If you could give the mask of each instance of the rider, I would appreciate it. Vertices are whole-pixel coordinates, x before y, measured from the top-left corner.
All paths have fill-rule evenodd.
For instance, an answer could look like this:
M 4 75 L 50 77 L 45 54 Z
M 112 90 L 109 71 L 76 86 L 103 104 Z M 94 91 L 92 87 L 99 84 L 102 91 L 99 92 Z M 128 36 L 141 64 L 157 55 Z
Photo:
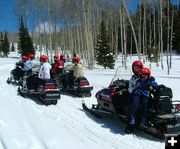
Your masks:
M 28 59 L 24 64 L 24 70 L 27 71 L 31 70 L 32 68 L 32 61 L 34 58 L 34 54 L 30 54 L 26 57 L 28 57 Z
M 16 63 L 16 68 L 11 71 L 11 75 L 10 79 L 11 81 L 14 77 L 15 80 L 18 80 L 23 77 L 24 73 L 23 68 L 24 68 L 24 64 L 27 60 L 28 59 L 27 56 L 22 56 L 20 61 Z
M 57 75 L 60 76 L 58 75 L 63 74 L 64 68 L 64 63 L 62 59 L 61 60 L 58 54 L 57 54 L 55 55 L 54 56 L 54 63 L 52 64 L 51 75 L 53 78 L 57 76 Z
M 130 129 L 133 129 L 129 123 L 130 118 L 131 108 L 130 106 L 132 101 L 132 94 L 131 94 L 135 86 L 136 82 L 139 78 L 140 77 L 140 73 L 143 68 L 144 67 L 142 62 L 139 60 L 137 60 L 133 62 L 132 65 L 132 70 L 133 74 L 130 80 L 129 81 L 129 85 L 128 90 L 130 94 L 129 101 L 128 116 L 128 122 L 126 127 L 125 132 L 128 133 L 132 130 Z
M 134 128 L 136 121 L 139 108 L 140 110 L 141 108 L 141 114 L 142 114 L 140 127 L 147 128 L 148 126 L 147 114 L 148 112 L 148 100 L 150 96 L 150 92 L 157 88 L 158 86 L 158 85 L 155 80 L 155 78 L 151 76 L 151 72 L 150 69 L 146 68 L 142 68 L 140 73 L 140 77 L 136 82 L 134 86 L 133 90 L 131 94 L 131 101 L 129 106 L 130 110 L 129 117 L 130 118 L 129 123 L 126 129 L 126 133 L 129 133 L 133 131 L 135 127 Z
M 69 71 L 72 72 L 73 72 L 73 74 L 71 73 L 69 74 L 65 82 L 67 82 L 66 86 L 68 87 L 66 88 L 71 88 L 76 80 L 78 79 L 76 78 L 83 77 L 84 76 L 83 67 L 83 66 L 80 62 L 80 58 L 76 56 L 73 56 L 72 63 L 74 64 L 71 70 Z
M 142 62 L 138 60 L 137 60 L 133 62 L 132 67 L 133 74 L 130 80 L 129 81 L 129 88 L 128 89 L 129 93 L 131 93 L 135 84 L 137 80 L 138 78 L 139 80 L 139 76 L 142 68 L 144 67 Z
M 61 54 L 60 57 L 60 58 L 63 62 L 63 65 L 66 61 L 65 58 L 65 54 Z
M 48 62 L 48 57 L 45 55 L 41 55 L 40 57 L 40 61 L 41 65 L 38 73 L 38 78 L 34 77 L 31 81 L 32 85 L 30 89 L 32 89 L 32 91 L 36 90 L 37 89 L 39 85 L 43 85 L 45 80 L 51 79 L 50 78 L 50 74 L 51 66 Z
M 74 64 L 73 68 L 74 72 L 74 78 L 76 79 L 80 77 L 83 77 L 84 76 L 83 67 L 83 66 L 80 62 L 80 58 L 76 56 L 77 57 L 74 57 L 72 61 Z

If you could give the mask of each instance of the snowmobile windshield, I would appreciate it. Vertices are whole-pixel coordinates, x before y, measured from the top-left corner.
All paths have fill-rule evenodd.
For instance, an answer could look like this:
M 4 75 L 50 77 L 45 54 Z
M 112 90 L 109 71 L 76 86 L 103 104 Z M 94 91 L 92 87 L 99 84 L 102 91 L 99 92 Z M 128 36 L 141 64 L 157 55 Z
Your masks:
M 126 70 L 124 67 L 118 67 L 114 75 L 114 76 L 111 81 L 110 86 L 112 85 L 119 80 L 130 80 L 131 76 L 132 76 L 132 72 L 131 69 L 127 68 Z

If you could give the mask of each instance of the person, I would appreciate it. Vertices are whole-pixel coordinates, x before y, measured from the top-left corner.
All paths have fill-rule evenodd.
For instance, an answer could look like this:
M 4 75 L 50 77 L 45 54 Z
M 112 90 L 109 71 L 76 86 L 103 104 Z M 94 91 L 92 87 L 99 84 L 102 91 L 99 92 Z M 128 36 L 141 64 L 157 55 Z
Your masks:
M 61 60 L 58 54 L 57 54 L 55 55 L 54 56 L 54 63 L 52 65 L 51 74 L 52 78 L 59 77 L 62 73 L 63 75 L 64 67 L 64 63 L 62 59 Z
M 65 54 L 61 54 L 60 56 L 60 60 L 64 61 L 63 62 L 64 65 L 66 61 L 65 57 Z
M 79 77 L 83 77 L 84 76 L 83 67 L 83 66 L 80 62 L 80 58 L 76 56 L 74 56 L 72 60 L 73 65 L 74 64 L 72 68 L 69 70 L 70 72 L 65 79 L 64 83 L 65 82 L 66 82 L 65 84 L 66 88 L 72 88 L 74 84 L 74 82 L 76 82 Z
M 129 117 L 130 118 L 125 131 L 126 133 L 130 133 L 134 130 L 137 118 L 138 112 L 140 109 L 141 111 L 141 120 L 140 127 L 145 128 L 149 127 L 148 126 L 148 121 L 147 117 L 148 113 L 148 100 L 150 96 L 150 92 L 154 90 L 155 89 L 157 89 L 158 85 L 156 81 L 155 82 L 155 78 L 151 76 L 151 72 L 150 69 L 146 68 L 142 68 L 140 73 L 140 77 L 136 82 L 131 93 L 131 101 L 129 107 L 130 110 Z
M 22 59 L 18 62 L 16 62 L 16 68 L 11 71 L 11 72 L 10 80 L 14 80 L 12 79 L 17 80 L 23 79 L 22 78 L 24 74 L 24 63 L 27 61 L 28 57 L 24 55 L 20 58 Z
M 74 65 L 73 67 L 74 73 L 74 78 L 76 79 L 80 77 L 83 77 L 84 76 L 83 67 L 83 66 L 80 62 L 80 58 L 78 57 L 74 57 L 72 61 Z
M 27 56 L 28 60 L 24 63 L 24 70 L 27 72 L 32 69 L 32 61 L 34 58 L 34 54 L 30 54 Z
M 139 76 L 142 68 L 144 67 L 142 62 L 138 60 L 134 61 L 132 64 L 132 68 L 133 74 L 130 80 L 129 81 L 129 85 L 128 89 L 129 93 L 131 93 L 137 80 L 138 78 L 139 80 Z
M 28 60 L 28 57 L 24 55 L 22 57 L 21 55 L 21 60 L 15 64 L 17 65 L 15 66 L 20 66 L 23 70 L 25 62 Z
M 41 55 L 40 58 L 40 62 L 41 64 L 40 69 L 38 74 L 38 78 L 43 79 L 41 80 L 50 79 L 50 71 L 52 66 L 50 65 L 48 61 L 48 57 L 45 55 Z
M 36 91 L 39 85 L 43 85 L 45 80 L 51 79 L 50 78 L 50 74 L 51 66 L 48 62 L 48 57 L 45 55 L 41 55 L 40 58 L 40 64 L 41 62 L 40 68 L 38 73 L 38 77 L 35 77 L 31 78 L 31 84 L 33 85 L 28 84 L 30 85 L 28 89 L 31 91 Z

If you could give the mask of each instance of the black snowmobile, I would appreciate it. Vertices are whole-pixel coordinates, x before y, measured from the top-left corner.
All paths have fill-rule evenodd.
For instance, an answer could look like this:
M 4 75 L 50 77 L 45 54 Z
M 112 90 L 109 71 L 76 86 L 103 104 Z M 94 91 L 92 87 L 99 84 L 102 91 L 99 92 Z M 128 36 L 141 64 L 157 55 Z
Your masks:
M 11 69 L 10 76 L 9 78 L 8 76 L 7 83 L 9 84 L 18 85 L 23 82 L 22 81 L 22 80 L 24 73 L 22 67 L 23 69 L 23 63 L 19 63 L 21 62 L 17 63 L 16 63 L 15 67 L 12 71 Z
M 28 90 L 28 87 L 27 82 L 28 78 L 33 76 L 31 75 L 33 74 L 25 74 L 23 78 L 23 82 L 19 85 L 18 90 L 18 92 L 21 96 L 26 97 L 31 97 L 36 98 L 40 100 L 46 105 L 54 104 L 55 106 L 57 103 L 59 99 L 60 101 L 60 90 L 56 84 L 55 80 L 52 79 L 46 80 L 43 82 L 43 85 L 39 85 L 37 89 L 35 90 Z M 37 74 L 34 74 L 36 75 L 32 77 L 35 77 L 37 77 Z
M 62 85 L 62 91 L 71 93 L 76 95 L 80 97 L 91 97 L 91 92 L 93 89 L 93 85 L 92 87 L 86 77 L 80 77 L 74 80 L 73 72 L 74 74 L 73 70 L 67 70 L 67 68 L 66 68 L 63 75 L 62 80 L 62 82 L 61 87 Z
M 148 115 L 149 125 L 148 123 L 148 128 L 143 128 L 139 127 L 140 123 L 140 119 L 141 115 L 139 110 L 139 120 L 136 124 L 136 128 L 140 129 L 150 134 L 159 138 L 164 138 L 165 134 L 179 134 L 180 132 L 180 101 L 172 101 L 172 97 L 173 97 L 171 89 L 163 85 L 159 85 L 159 88 L 151 94 L 151 96 L 149 100 Z M 92 108 L 88 108 L 85 103 L 84 100 L 82 104 L 83 109 L 89 112 L 95 116 L 98 117 L 109 116 L 113 116 L 117 117 L 121 119 L 125 122 L 127 123 L 128 121 L 128 113 L 129 97 L 130 95 L 128 91 L 129 80 L 119 79 L 113 79 L 109 87 L 103 89 L 97 92 L 95 96 L 96 96 L 98 104 L 94 105 L 92 105 Z

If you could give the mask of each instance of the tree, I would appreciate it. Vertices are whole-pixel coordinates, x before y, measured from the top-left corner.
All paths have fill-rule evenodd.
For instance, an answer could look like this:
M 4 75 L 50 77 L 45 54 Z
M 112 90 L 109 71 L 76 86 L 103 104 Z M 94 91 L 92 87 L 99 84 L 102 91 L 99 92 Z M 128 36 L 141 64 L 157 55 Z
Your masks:
M 0 32 L 0 56 L 2 51 L 3 53 L 3 46 L 2 48 L 3 42 L 3 34 L 4 33 Z
M 106 28 L 104 21 L 103 19 L 100 26 L 100 31 L 97 37 L 97 43 L 95 48 L 96 52 L 96 59 L 99 65 L 102 65 L 106 70 L 106 68 L 110 68 L 110 69 L 114 68 L 114 64 L 115 60 L 114 55 L 111 49 L 110 50 L 110 46 L 107 33 Z
M 9 41 L 7 36 L 7 32 L 5 32 L 2 46 L 3 48 L 2 47 L 4 57 L 7 57 L 8 55 L 10 46 L 9 45 Z
M 23 19 L 21 15 L 20 21 L 19 36 L 19 40 L 18 47 L 21 54 L 22 55 L 27 55 L 31 53 L 32 54 L 36 53 L 35 52 L 34 50 L 32 41 L 30 36 L 28 32 L 28 29 L 24 27 Z

